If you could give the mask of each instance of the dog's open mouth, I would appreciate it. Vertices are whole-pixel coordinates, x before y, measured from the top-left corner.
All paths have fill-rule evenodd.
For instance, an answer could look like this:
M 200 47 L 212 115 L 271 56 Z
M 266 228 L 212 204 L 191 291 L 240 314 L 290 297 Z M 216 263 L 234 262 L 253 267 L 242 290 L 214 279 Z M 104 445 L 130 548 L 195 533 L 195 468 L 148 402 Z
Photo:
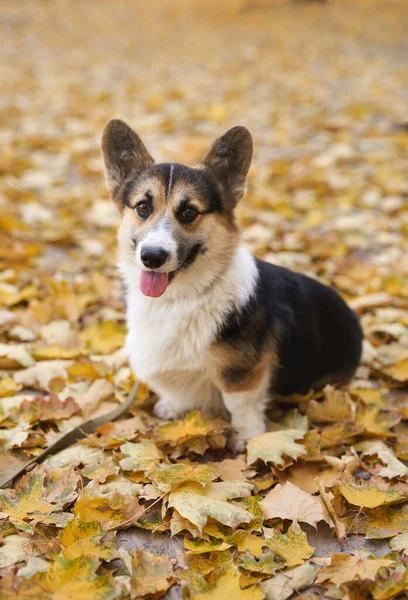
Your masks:
M 166 290 L 176 271 L 173 271 L 169 273 L 162 273 L 154 271 L 142 271 L 140 277 L 139 283 L 141 292 L 146 296 L 155 297 L 153 298 L 160 297 Z

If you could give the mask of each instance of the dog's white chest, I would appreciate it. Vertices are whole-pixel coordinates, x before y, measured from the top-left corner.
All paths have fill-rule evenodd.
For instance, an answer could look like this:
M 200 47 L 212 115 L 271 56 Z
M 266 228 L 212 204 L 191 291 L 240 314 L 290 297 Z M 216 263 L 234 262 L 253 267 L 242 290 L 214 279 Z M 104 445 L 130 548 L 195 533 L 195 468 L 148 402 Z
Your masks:
M 144 302 L 130 296 L 128 310 L 128 323 L 129 331 L 126 343 L 126 349 L 132 366 L 137 376 L 146 381 L 157 374 L 170 371 L 198 371 L 204 368 L 205 361 L 208 355 L 209 347 L 215 338 L 217 332 L 218 320 L 204 309 L 190 310 L 185 306 L 178 304 L 174 306 L 164 305 L 156 308 L 146 307 Z
M 140 379 L 146 382 L 163 373 L 186 371 L 190 372 L 207 371 L 210 358 L 210 346 L 214 341 L 229 312 L 242 306 L 251 294 L 255 285 L 257 274 L 253 257 L 243 249 L 238 249 L 231 264 L 220 281 L 205 294 L 166 300 L 165 296 L 155 299 L 147 298 L 141 294 L 136 279 L 131 272 L 127 273 L 127 314 L 128 334 L 126 344 L 126 349 L 132 368 Z

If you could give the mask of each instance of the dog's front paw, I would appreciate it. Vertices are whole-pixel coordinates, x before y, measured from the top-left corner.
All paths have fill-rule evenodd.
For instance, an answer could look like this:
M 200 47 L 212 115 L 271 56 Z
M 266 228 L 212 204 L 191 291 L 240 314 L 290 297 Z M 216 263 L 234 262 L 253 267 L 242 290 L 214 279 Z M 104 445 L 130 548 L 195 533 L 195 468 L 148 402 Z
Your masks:
M 227 446 L 230 451 L 234 453 L 243 453 L 245 452 L 247 440 L 243 438 L 241 433 L 237 431 L 233 431 L 230 436 L 227 442 Z
M 241 453 L 245 452 L 246 446 L 248 441 L 249 441 L 254 437 L 258 436 L 264 433 L 266 429 L 264 421 L 260 420 L 259 422 L 253 423 L 249 425 L 242 426 L 237 426 L 233 429 L 227 442 L 227 445 L 230 450 L 235 453 Z
M 177 419 L 179 415 L 175 409 L 172 405 L 170 401 L 163 397 L 158 400 L 154 406 L 153 413 L 155 416 L 164 420 L 173 420 Z

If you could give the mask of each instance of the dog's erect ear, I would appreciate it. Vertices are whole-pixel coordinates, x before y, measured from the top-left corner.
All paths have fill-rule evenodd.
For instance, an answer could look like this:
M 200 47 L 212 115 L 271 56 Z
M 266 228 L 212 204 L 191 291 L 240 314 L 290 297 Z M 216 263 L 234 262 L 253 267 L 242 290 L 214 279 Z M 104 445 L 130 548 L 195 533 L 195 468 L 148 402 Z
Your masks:
M 104 130 L 102 138 L 102 152 L 104 160 L 107 186 L 113 198 L 120 187 L 132 173 L 136 174 L 144 167 L 155 163 L 139 137 L 124 121 L 117 119 L 113 119 L 108 122 Z
M 211 170 L 212 174 L 221 187 L 227 199 L 231 201 L 234 205 L 245 195 L 245 187 L 247 175 L 251 163 L 253 152 L 253 144 L 251 134 L 247 128 L 243 126 L 235 126 L 227 131 L 226 133 L 215 141 L 207 155 L 203 159 L 202 164 Z

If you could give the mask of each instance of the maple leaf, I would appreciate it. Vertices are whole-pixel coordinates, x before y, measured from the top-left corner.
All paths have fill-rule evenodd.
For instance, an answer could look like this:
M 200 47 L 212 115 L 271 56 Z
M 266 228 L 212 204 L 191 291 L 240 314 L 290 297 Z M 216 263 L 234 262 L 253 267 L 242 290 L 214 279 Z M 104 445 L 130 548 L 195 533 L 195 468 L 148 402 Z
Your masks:
M 209 517 L 229 526 L 234 527 L 242 523 L 249 523 L 253 517 L 248 511 L 238 506 L 228 503 L 227 499 L 243 497 L 248 496 L 253 486 L 251 484 L 243 482 L 219 482 L 207 484 L 204 488 L 199 484 L 195 482 L 190 482 L 180 485 L 176 490 L 172 491 L 168 500 L 168 507 L 172 507 L 176 509 L 181 516 L 189 520 L 201 532 Z
M 73 516 L 67 513 L 53 514 L 54 512 L 62 510 L 62 504 L 53 504 L 47 500 L 44 486 L 45 472 L 37 469 L 25 475 L 18 483 L 15 490 L 10 489 L 0 490 L 0 510 L 9 517 L 11 523 L 23 531 L 33 531 L 36 522 L 52 523 L 58 526 L 64 526 Z
M 5 377 L 0 380 L 0 398 L 7 397 L 12 395 L 16 393 L 22 389 L 22 386 L 16 383 L 12 377 Z
M 265 551 L 258 559 L 248 552 L 243 554 L 240 554 L 239 559 L 239 563 L 240 568 L 253 573 L 260 573 L 266 575 L 272 575 L 278 570 L 282 570 L 282 563 L 276 561 L 276 557 L 271 552 Z
M 3 540 L 3 543 L 0 547 L 0 569 L 14 565 L 17 563 L 28 560 L 29 555 L 28 550 L 30 541 L 18 534 L 7 535 Z
M 80 494 L 72 510 L 73 514 L 82 521 L 87 522 L 91 522 L 96 521 L 104 524 L 108 527 L 118 526 L 144 511 L 140 506 L 137 498 L 127 492 L 122 495 L 117 489 L 104 494 L 97 479 L 93 479 L 84 489 Z
M 310 558 L 313 554 L 314 548 L 308 544 L 307 538 L 306 534 L 302 531 L 298 533 L 293 532 L 290 528 L 286 534 L 282 534 L 273 529 L 265 529 L 264 530 L 268 548 L 269 548 L 284 559 L 288 567 L 292 567 L 298 565 L 303 564 L 306 559 Z
M 245 537 L 241 540 L 238 541 L 237 546 L 239 552 L 243 552 L 248 551 L 252 553 L 255 557 L 260 558 L 263 549 L 267 544 L 267 540 L 260 537 L 249 534 L 245 531 Z
M 161 468 L 149 473 L 150 480 L 154 482 L 157 487 L 164 492 L 168 492 L 180 483 L 187 481 L 195 481 L 199 483 L 203 486 L 212 481 L 217 479 L 218 475 L 217 471 L 205 465 L 195 464 L 189 464 L 177 463 L 179 464 L 167 465 L 163 465 Z
M 339 587 L 344 584 L 356 580 L 367 580 L 374 581 L 379 570 L 383 567 L 387 567 L 393 564 L 393 560 L 374 558 L 364 551 L 356 552 L 352 555 L 340 554 L 331 554 L 330 559 L 330 565 L 322 568 L 319 573 L 317 579 L 317 583 L 321 583 L 327 580 Z
M 392 450 L 384 443 L 380 441 L 366 441 L 358 444 L 357 449 L 362 452 L 362 457 L 377 455 L 381 462 L 387 466 L 378 469 L 378 476 L 385 477 L 391 479 L 395 477 L 402 477 L 408 474 L 408 467 L 398 460 Z
M 392 550 L 397 551 L 403 551 L 405 555 L 408 555 L 408 531 L 400 534 L 391 539 L 389 543 L 389 544 Z
M 106 536 L 106 532 L 99 522 L 85 522 L 77 518 L 68 523 L 61 531 L 59 537 L 59 541 L 62 546 L 62 552 L 65 557 L 70 560 L 83 556 L 94 556 L 104 560 L 110 560 L 115 556 L 116 545 L 114 540 L 109 541 Z
M 227 424 L 220 419 L 207 419 L 203 418 L 199 411 L 192 411 L 187 414 L 183 420 L 178 420 L 157 426 L 153 432 L 154 438 L 160 446 L 166 444 L 175 446 L 197 437 L 220 434 L 225 430 Z
M 346 483 L 338 486 L 339 490 L 349 503 L 360 507 L 373 508 L 386 504 L 392 504 L 400 502 L 407 498 L 407 494 L 401 490 L 393 489 L 383 490 L 376 487 L 368 485 L 360 486 L 354 485 L 350 483 Z
M 58 598 L 69 600 L 110 600 L 118 597 L 119 585 L 111 575 L 96 575 L 100 563 L 96 558 L 83 556 L 70 560 L 61 555 L 49 564 L 48 570 L 44 573 L 37 573 L 28 580 L 20 579 L 15 592 L 9 591 L 5 596 L 5 600 L 30 600 L 34 598 L 39 598 L 46 600 L 54 600 Z
M 246 481 L 248 477 L 254 476 L 257 472 L 253 469 L 248 469 L 247 464 L 243 456 L 237 456 L 236 458 L 223 460 L 218 462 L 210 462 L 206 464 L 211 467 L 217 470 L 220 474 L 221 479 L 225 481 L 232 480 L 238 481 L 239 480 Z
M 306 453 L 305 447 L 294 441 L 304 437 L 305 432 L 298 430 L 289 429 L 280 431 L 269 432 L 253 438 L 248 442 L 247 449 L 247 463 L 252 464 L 259 459 L 263 460 L 265 463 L 270 462 L 279 467 L 283 467 L 285 464 L 284 455 L 295 460 Z
M 260 504 L 266 519 L 275 518 L 290 519 L 293 523 L 293 531 L 299 534 L 300 530 L 298 523 L 305 522 L 315 527 L 319 521 L 324 520 L 332 527 L 333 523 L 331 518 L 324 503 L 320 497 L 311 495 L 304 492 L 299 488 L 288 482 L 282 486 L 278 484 L 271 490 Z
M 266 596 L 266 600 L 286 600 L 294 593 L 312 584 L 315 579 L 319 568 L 306 563 L 305 564 L 288 569 L 276 575 L 262 583 L 262 588 L 264 591 Z
M 219 570 L 219 577 L 216 576 L 208 582 L 204 578 L 200 587 L 196 586 L 194 588 L 190 585 L 187 592 L 189 600 L 224 600 L 228 597 L 232 597 L 237 600 L 263 600 L 264 594 L 258 586 L 253 586 L 246 589 L 241 589 L 240 584 L 240 574 L 238 569 L 232 562 L 226 567 Z
M 97 461 L 90 463 L 81 471 L 84 476 L 91 480 L 96 478 L 100 483 L 104 483 L 108 478 L 115 474 L 119 473 L 119 467 L 113 460 L 109 455 L 101 461 Z
M 331 386 L 326 386 L 324 390 L 324 399 L 321 403 L 311 399 L 307 407 L 307 415 L 310 421 L 316 423 L 336 423 L 353 420 L 355 412 L 355 406 L 348 393 L 340 390 L 337 390 Z
M 97 461 L 101 462 L 104 458 L 104 452 L 98 448 L 91 448 L 78 443 L 68 447 L 56 454 L 51 456 L 46 460 L 45 464 L 53 468 L 62 468 L 70 466 L 76 466 L 80 464 L 88 465 Z
M 367 509 L 361 514 L 357 520 L 353 519 L 354 524 L 351 528 L 352 532 L 359 534 L 364 533 L 367 539 L 380 539 L 389 538 L 401 533 L 408 532 L 408 505 L 404 504 L 402 507 L 386 505 L 371 509 Z
M 87 346 L 93 353 L 100 354 L 109 354 L 121 347 L 123 347 L 126 333 L 125 327 L 121 324 L 114 321 L 104 321 L 100 324 L 90 325 L 81 332 L 80 337 Z
M 120 447 L 121 453 L 128 456 L 119 462 L 120 467 L 124 470 L 147 471 L 155 469 L 163 458 L 163 455 L 154 442 L 148 439 L 144 439 L 137 443 L 127 442 Z
M 174 576 L 172 566 L 168 556 L 159 556 L 147 551 L 136 549 L 134 553 L 129 553 L 121 547 L 120 554 L 130 574 L 130 590 L 132 598 L 138 598 L 149 595 L 157 594 L 161 595 L 167 591 L 174 583 Z
M 361 408 L 357 411 L 356 420 L 356 425 L 363 425 L 365 433 L 380 437 L 386 438 L 393 435 L 389 428 L 399 422 L 400 417 L 392 417 L 380 412 L 380 408 L 375 405 L 369 405 Z

